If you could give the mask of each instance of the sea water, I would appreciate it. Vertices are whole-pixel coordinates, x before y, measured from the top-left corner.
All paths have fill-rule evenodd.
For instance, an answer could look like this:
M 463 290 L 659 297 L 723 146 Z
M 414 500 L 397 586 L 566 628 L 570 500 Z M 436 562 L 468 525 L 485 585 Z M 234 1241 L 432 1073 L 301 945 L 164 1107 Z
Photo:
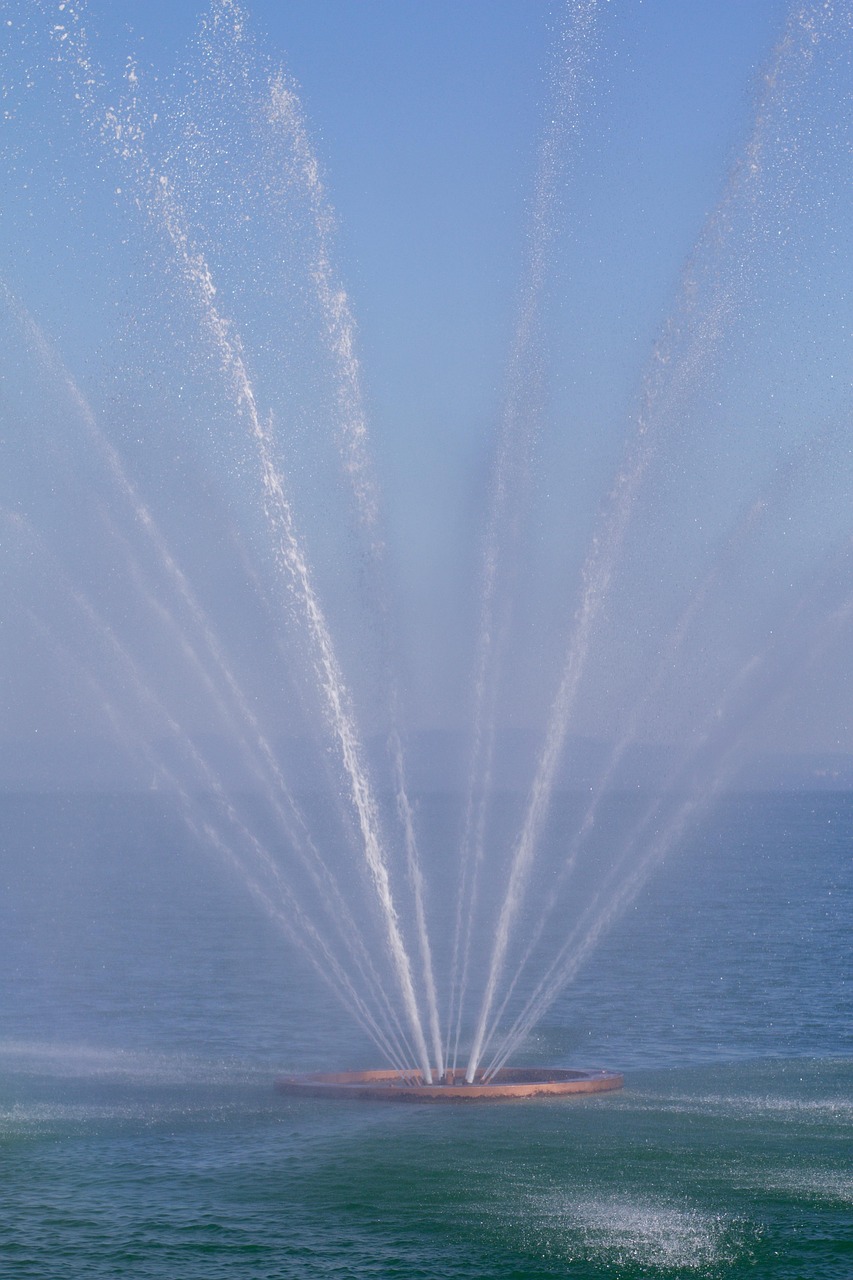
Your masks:
M 610 1066 L 626 1072 L 623 1093 L 461 1108 L 282 1098 L 271 1087 L 280 1071 L 376 1066 L 376 1055 L 328 992 L 259 914 L 240 884 L 189 839 L 163 796 L 10 795 L 3 799 L 0 883 L 0 1277 L 73 1278 L 467 1277 L 762 1277 L 848 1280 L 853 1273 L 853 1060 L 850 921 L 853 917 L 852 796 L 827 793 L 733 797 L 652 881 L 539 1027 L 516 1060 L 558 1066 Z M 420 798 L 419 821 L 450 836 L 457 824 L 459 801 L 433 794 Z M 446 867 L 431 892 L 449 893 Z

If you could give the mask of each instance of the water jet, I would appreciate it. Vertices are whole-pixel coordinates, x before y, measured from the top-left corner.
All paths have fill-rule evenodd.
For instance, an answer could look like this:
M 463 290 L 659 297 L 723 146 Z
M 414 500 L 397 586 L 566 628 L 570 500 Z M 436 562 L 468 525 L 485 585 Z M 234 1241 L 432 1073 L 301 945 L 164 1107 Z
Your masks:
M 596 0 L 568 5 L 530 207 L 530 230 L 483 508 L 479 581 L 454 551 L 429 578 L 453 607 L 422 639 L 413 600 L 398 609 L 390 581 L 419 580 L 421 529 L 402 536 L 403 559 L 387 561 L 352 308 L 334 263 L 334 218 L 294 82 L 249 41 L 238 0 L 214 0 L 183 76 L 166 87 L 128 58 L 120 80 L 101 62 L 82 0 L 69 0 L 53 28 L 22 4 L 20 86 L 10 85 L 10 119 L 28 148 L 30 64 L 65 96 L 65 111 L 44 111 L 44 173 L 63 157 L 52 225 L 75 227 L 78 191 L 107 187 L 93 248 L 74 237 L 52 267 L 78 328 L 86 330 L 75 295 L 102 281 L 96 317 L 133 314 L 106 377 L 62 334 L 51 336 L 18 296 L 19 287 L 42 302 L 43 280 L 0 282 L 4 361 L 24 407 L 18 430 L 2 440 L 4 562 L 22 652 L 33 649 L 35 704 L 73 742 L 83 724 L 121 760 L 122 787 L 150 781 L 171 796 L 194 842 L 224 864 L 357 1023 L 386 1070 L 282 1078 L 283 1092 L 450 1101 L 603 1091 L 623 1083 L 615 1072 L 509 1068 L 527 1038 L 658 866 L 688 838 L 747 758 L 799 717 L 784 704 L 821 688 L 824 650 L 847 676 L 843 630 L 853 616 L 846 439 L 811 439 L 809 397 L 784 409 L 788 440 L 754 406 L 775 404 L 783 370 L 752 388 L 736 379 L 763 362 L 740 350 L 742 334 L 777 333 L 765 317 L 780 314 L 769 244 L 794 242 L 785 218 L 808 175 L 790 162 L 810 154 L 806 84 L 841 33 L 828 13 L 805 26 L 796 14 L 773 54 L 742 149 L 680 275 L 675 302 L 632 399 L 611 408 L 627 418 L 623 453 L 601 504 L 594 489 L 616 460 L 607 455 L 586 494 L 586 435 L 563 427 L 587 417 L 583 392 L 552 412 L 545 352 L 562 270 L 562 188 L 587 172 L 575 153 L 585 131 Z M 42 209 L 22 184 L 20 221 L 25 247 Z M 446 663 L 446 621 L 470 660 L 470 672 Z M 587 312 L 580 247 L 569 310 Z M 56 434 L 63 447 L 31 450 L 33 421 Z M 589 427 L 614 442 L 609 410 L 593 410 Z M 566 364 L 552 380 L 573 388 L 581 372 Z M 755 428 L 734 434 L 742 398 Z M 815 730 L 840 743 L 847 724 Z M 409 672 L 404 636 L 418 654 Z M 38 703 L 55 686 L 56 707 Z

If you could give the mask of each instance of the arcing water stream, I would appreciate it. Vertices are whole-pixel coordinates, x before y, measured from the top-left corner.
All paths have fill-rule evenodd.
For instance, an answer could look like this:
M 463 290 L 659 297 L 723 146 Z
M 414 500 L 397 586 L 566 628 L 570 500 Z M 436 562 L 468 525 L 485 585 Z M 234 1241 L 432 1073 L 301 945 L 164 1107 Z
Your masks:
M 17 16 L 23 51 L 66 104 L 59 126 L 81 175 L 100 175 L 117 202 L 103 217 L 102 283 L 135 298 L 108 378 L 73 373 L 63 337 L 17 302 L 23 281 L 4 286 L 5 317 L 32 378 L 35 414 L 68 422 L 62 503 L 4 501 L 13 597 L 37 642 L 99 714 L 109 738 L 173 796 L 190 830 L 233 869 L 293 943 L 302 948 L 386 1060 L 431 1082 L 464 1056 L 466 1079 L 498 1071 L 525 1040 L 653 870 L 693 829 L 817 649 L 838 647 L 849 623 L 844 496 L 849 460 L 843 448 L 819 486 L 808 468 L 788 468 L 796 501 L 757 499 L 749 479 L 698 534 L 682 508 L 692 491 L 672 475 L 696 445 L 703 460 L 738 340 L 777 300 L 780 254 L 795 234 L 770 234 L 807 191 L 818 209 L 836 178 L 809 155 L 810 105 L 821 100 L 851 38 L 844 5 L 795 4 L 762 82 L 750 130 L 687 265 L 629 421 L 624 457 L 578 562 L 572 616 L 545 677 L 549 705 L 537 725 L 529 789 L 502 814 L 498 762 L 527 526 L 536 519 L 538 447 L 549 426 L 545 342 L 569 160 L 592 124 L 585 105 L 602 34 L 598 0 L 572 0 L 564 12 L 530 215 L 530 239 L 508 364 L 484 534 L 472 676 L 470 749 L 455 857 L 442 863 L 425 841 L 409 780 L 395 623 L 351 301 L 336 274 L 333 211 L 294 82 L 258 52 L 235 0 L 215 0 L 201 30 L 187 85 L 161 85 L 128 58 L 117 87 L 99 64 L 83 0 L 46 1 Z M 193 459 L 221 477 L 234 528 L 216 549 L 204 544 L 221 523 L 201 481 L 186 508 L 164 496 L 170 467 L 193 475 Z M 571 738 L 601 723 L 602 758 L 590 781 L 566 775 Z M 632 751 L 654 743 L 671 752 L 650 783 L 631 780 Z M 558 795 L 586 792 L 557 838 L 561 856 L 544 865 Z M 214 723 L 257 802 L 240 795 L 205 733 Z M 609 800 L 615 791 L 639 793 L 614 831 L 606 831 Z M 755 471 L 785 469 L 785 449 L 765 445 Z M 114 410 L 104 385 L 135 386 L 138 400 Z M 26 476 L 33 459 L 15 445 L 8 474 Z M 669 525 L 681 530 L 684 552 L 668 558 Z M 802 533 L 792 556 L 785 534 L 795 517 Z M 814 589 L 816 568 L 829 565 L 826 589 Z M 280 743 L 292 723 L 296 752 Z M 829 418 L 841 408 L 825 390 Z

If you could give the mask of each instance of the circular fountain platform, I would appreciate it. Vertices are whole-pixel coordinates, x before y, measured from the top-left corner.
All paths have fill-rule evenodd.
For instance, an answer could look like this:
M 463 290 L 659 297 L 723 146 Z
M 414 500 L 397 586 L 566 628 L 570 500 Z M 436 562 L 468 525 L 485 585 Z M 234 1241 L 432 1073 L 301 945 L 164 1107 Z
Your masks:
M 463 1071 L 447 1072 L 441 1082 L 426 1084 L 420 1072 L 404 1073 L 391 1069 L 354 1072 L 322 1073 L 283 1077 L 275 1081 L 275 1088 L 282 1093 L 323 1097 L 402 1101 L 452 1102 L 505 1101 L 541 1096 L 559 1096 L 602 1092 L 621 1088 L 624 1082 L 621 1074 L 603 1069 L 502 1068 L 484 1082 L 482 1071 L 478 1072 L 473 1083 L 466 1083 Z

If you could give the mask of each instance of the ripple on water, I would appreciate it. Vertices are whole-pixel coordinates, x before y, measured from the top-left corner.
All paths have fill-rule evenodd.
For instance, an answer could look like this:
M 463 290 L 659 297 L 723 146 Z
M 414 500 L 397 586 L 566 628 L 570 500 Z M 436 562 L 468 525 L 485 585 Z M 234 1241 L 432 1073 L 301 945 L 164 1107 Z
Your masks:
M 835 1098 L 803 1098 L 780 1096 L 737 1094 L 708 1094 L 704 1095 L 644 1093 L 633 1091 L 625 1096 L 623 1105 L 636 1110 L 646 1108 L 653 1111 L 681 1114 L 719 1115 L 741 1120 L 770 1116 L 782 1122 L 823 1121 L 848 1125 L 853 1123 L 853 1099 L 841 1097 Z
M 853 1173 L 843 1171 L 812 1167 L 768 1172 L 758 1185 L 760 1189 L 778 1192 L 803 1200 L 831 1205 L 853 1206 Z
M 212 1117 L 222 1121 L 232 1115 L 241 1116 L 247 1108 L 241 1103 L 217 1104 L 215 1108 L 208 1103 L 158 1102 L 141 1100 L 122 1103 L 60 1103 L 38 1102 L 18 1103 L 0 1108 L 0 1140 L 24 1138 L 87 1134 L 107 1129 L 115 1135 L 125 1128 L 142 1134 L 148 1130 L 173 1127 L 177 1123 L 188 1125 L 195 1121 L 209 1125 Z
M 33 1076 L 82 1081 L 122 1082 L 153 1085 L 216 1084 L 269 1079 L 270 1066 L 240 1062 L 234 1059 L 213 1059 L 187 1053 L 151 1051 L 84 1043 L 52 1043 L 4 1039 L 0 1044 L 0 1063 L 6 1075 Z

